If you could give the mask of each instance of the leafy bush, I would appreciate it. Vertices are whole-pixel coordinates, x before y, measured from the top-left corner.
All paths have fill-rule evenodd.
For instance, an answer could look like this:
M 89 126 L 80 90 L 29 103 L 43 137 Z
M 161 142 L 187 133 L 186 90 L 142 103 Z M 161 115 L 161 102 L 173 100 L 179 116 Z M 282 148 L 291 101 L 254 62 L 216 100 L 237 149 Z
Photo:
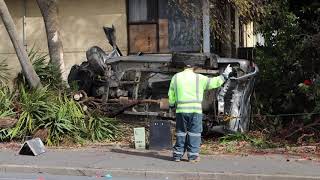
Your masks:
M 8 87 L 0 86 L 0 118 L 15 117 L 16 113 L 14 111 L 13 105 L 13 101 L 14 95 L 13 94 Z M 0 129 L 0 141 L 3 141 L 8 139 L 9 137 L 9 133 L 10 129 Z
M 320 97 L 318 84 L 320 71 L 320 64 L 319 53 L 320 43 L 315 43 L 320 41 L 320 27 L 319 20 L 320 12 L 317 7 L 312 1 L 284 0 L 275 0 L 265 5 L 265 16 L 260 19 L 259 24 L 258 31 L 263 34 L 265 41 L 264 47 L 257 47 L 256 63 L 259 65 L 260 73 L 259 81 L 256 87 L 256 92 L 255 111 L 259 114 L 289 114 L 278 116 L 268 116 L 262 119 L 261 123 L 262 129 L 266 129 L 274 135 L 285 137 L 293 131 L 297 129 L 303 129 L 304 125 L 309 124 L 315 121 L 316 116 L 307 115 L 295 116 L 291 114 L 300 113 L 320 113 L 319 102 Z M 314 126 L 314 130 L 300 131 L 307 134 L 314 133 L 320 138 L 319 126 Z M 300 137 L 298 134 L 292 140 L 296 140 Z M 256 121 L 261 117 L 258 117 L 255 122 L 260 122 Z
M 13 105 L 13 101 L 14 95 L 10 90 L 8 87 L 3 86 L 1 87 L 0 85 L 0 117 L 14 117 L 15 115 L 14 109 L 12 105 Z
M 53 88 L 58 88 L 63 87 L 62 78 L 59 68 L 59 67 L 52 63 L 48 63 L 47 57 L 49 56 L 46 54 L 40 54 L 38 50 L 34 50 L 34 47 L 29 53 L 29 58 L 32 63 L 34 68 L 40 79 L 43 84 Z
M 229 134 L 224 136 L 218 139 L 221 144 L 227 145 L 231 145 L 235 143 L 233 142 L 239 142 L 244 141 L 250 143 L 251 145 L 252 146 L 256 148 L 263 148 L 261 149 L 267 148 L 271 148 L 276 146 L 270 142 L 264 137 L 257 137 L 252 135 L 241 133 L 237 133 L 233 134 Z
M 87 126 L 86 133 L 89 139 L 93 141 L 101 141 L 106 139 L 109 140 L 115 140 L 116 136 L 119 134 L 119 130 L 115 124 L 116 124 L 115 119 L 111 118 L 103 117 L 90 117 L 87 123 Z
M 50 116 L 42 120 L 42 122 L 39 126 L 39 127 L 43 127 L 44 129 L 48 129 L 48 136 L 46 140 L 49 145 L 55 144 L 59 144 L 63 139 L 64 137 L 73 133 L 76 128 L 69 117 L 68 112 L 69 114 L 67 107 L 65 106 L 55 106 L 54 109 L 54 113 Z
M 320 22 L 319 18 L 314 18 L 320 16 L 317 6 L 310 1 L 286 0 L 275 0 L 265 6 L 265 16 L 260 20 L 258 31 L 263 34 L 265 41 L 265 46 L 257 48 L 257 55 L 256 60 L 260 69 L 260 81 L 257 86 L 258 102 L 257 106 L 262 113 L 284 113 L 307 112 L 312 112 L 315 104 L 313 100 L 306 98 L 304 93 L 299 90 L 299 84 L 309 81 L 308 86 L 313 82 L 320 73 L 319 43 L 313 43 L 319 38 Z
M 61 74 L 59 72 L 59 68 L 52 64 L 47 62 L 47 56 L 40 53 L 32 48 L 29 54 L 29 58 L 36 72 L 39 76 L 42 83 L 46 87 L 31 90 L 21 72 L 16 79 L 16 92 L 12 92 L 5 85 L 1 86 L 1 83 L 4 82 L 6 73 L 2 73 L 8 67 L 0 62 L 0 117 L 17 117 L 18 121 L 12 129 L 0 129 L 0 140 L 15 139 L 20 139 L 26 136 L 35 136 L 40 137 L 43 141 L 49 145 L 58 145 L 66 140 L 71 140 L 74 142 L 81 142 L 85 139 L 93 141 L 114 140 L 118 134 L 118 129 L 114 119 L 103 117 L 96 113 L 93 116 L 83 110 L 80 104 L 69 97 L 61 78 Z
M 47 89 L 47 87 L 35 89 L 36 90 L 26 90 L 24 86 L 20 86 L 19 92 L 16 103 L 18 108 L 19 118 L 17 123 L 10 133 L 10 138 L 20 138 L 24 136 L 32 134 L 36 126 L 42 119 L 47 117 L 54 113 L 54 105 L 50 98 L 50 93 Z
M 85 115 L 80 106 L 74 100 L 69 100 L 66 96 L 60 95 L 53 106 L 52 113 L 47 116 L 46 118 L 42 119 L 40 124 L 38 125 L 37 129 L 48 129 L 48 135 L 46 140 L 49 145 L 56 145 L 60 143 L 65 137 L 73 137 L 77 139 L 78 136 L 80 136 L 80 132 L 84 127 L 84 119 Z
M 74 142 L 81 141 L 85 139 L 93 141 L 114 140 L 118 134 L 118 129 L 114 119 L 103 117 L 96 113 L 94 116 L 88 115 L 82 110 L 80 104 L 71 99 L 65 94 L 50 90 L 46 87 L 33 90 L 29 90 L 23 86 L 19 86 L 18 94 L 14 97 L 8 88 L 4 88 L 0 89 L 0 101 L 4 103 L 0 103 L 0 117 L 14 117 L 17 113 L 18 121 L 12 129 L 4 129 L 0 130 L 0 140 L 4 140 L 8 138 L 13 139 L 20 139 L 25 136 L 34 135 L 39 136 L 49 145 L 58 145 L 66 139 L 73 139 Z
M 65 88 L 65 84 L 63 83 L 61 74 L 59 69 L 56 65 L 52 63 L 48 63 L 47 54 L 40 53 L 39 51 L 34 48 L 32 48 L 28 54 L 29 59 L 32 63 L 34 69 L 39 77 L 42 84 L 49 87 L 50 89 L 54 89 L 56 90 Z M 16 82 L 18 85 L 21 84 L 26 87 L 28 87 L 28 85 L 22 73 L 19 73 L 17 79 L 16 77 Z

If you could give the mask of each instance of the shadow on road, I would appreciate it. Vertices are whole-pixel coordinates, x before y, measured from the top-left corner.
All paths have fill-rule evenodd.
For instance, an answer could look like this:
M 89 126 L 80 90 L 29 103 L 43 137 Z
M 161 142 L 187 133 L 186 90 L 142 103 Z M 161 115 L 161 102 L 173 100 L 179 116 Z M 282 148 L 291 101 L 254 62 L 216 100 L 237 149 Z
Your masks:
M 148 157 L 159 159 L 170 161 L 172 160 L 170 156 L 161 155 L 156 152 L 141 152 L 133 151 L 118 149 L 112 149 L 109 151 L 116 153 L 126 154 L 131 155 L 137 156 Z

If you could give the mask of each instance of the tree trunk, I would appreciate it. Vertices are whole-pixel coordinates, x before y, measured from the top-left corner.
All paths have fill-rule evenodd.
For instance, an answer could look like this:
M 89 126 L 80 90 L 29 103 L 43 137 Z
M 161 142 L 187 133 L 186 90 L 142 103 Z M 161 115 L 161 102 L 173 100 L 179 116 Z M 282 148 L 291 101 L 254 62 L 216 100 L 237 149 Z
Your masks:
M 50 58 L 50 62 L 55 64 L 59 67 L 62 78 L 65 82 L 67 79 L 67 75 L 65 71 L 64 57 L 63 54 L 63 47 L 62 42 L 60 38 L 60 31 L 59 26 L 58 11 L 57 0 L 37 0 L 37 3 L 39 7 L 44 20 L 46 30 L 48 45 L 49 54 Z
M 22 43 L 18 38 L 18 34 L 15 25 L 4 0 L 0 0 L 0 16 L 9 35 L 16 52 L 17 55 L 22 68 L 23 73 L 27 81 L 31 88 L 36 88 L 40 86 L 41 86 L 40 78 L 39 78 L 34 69 L 31 63 L 28 59 L 28 56 L 26 51 Z

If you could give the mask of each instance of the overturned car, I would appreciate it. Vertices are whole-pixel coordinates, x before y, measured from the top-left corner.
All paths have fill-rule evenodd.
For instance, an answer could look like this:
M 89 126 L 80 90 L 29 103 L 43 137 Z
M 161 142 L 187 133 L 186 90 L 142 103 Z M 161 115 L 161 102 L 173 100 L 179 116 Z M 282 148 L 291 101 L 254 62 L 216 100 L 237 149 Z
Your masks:
M 217 90 L 206 91 L 203 103 L 204 121 L 204 133 L 212 132 L 227 133 L 248 131 L 251 118 L 251 97 L 258 72 L 258 67 L 253 63 L 243 59 L 221 58 L 214 54 L 188 53 L 159 54 L 145 55 L 141 53 L 135 55 L 123 56 L 116 44 L 113 33 L 114 28 L 103 27 L 113 51 L 107 54 L 100 48 L 96 46 L 89 49 L 86 53 L 87 61 L 79 65 L 74 65 L 71 70 L 68 79 L 69 85 L 76 85 L 82 92 L 100 102 L 99 109 L 107 115 L 112 117 L 121 114 L 127 114 L 151 117 L 155 117 L 163 119 L 174 119 L 174 113 L 169 109 L 167 95 L 171 79 L 174 74 L 183 70 L 185 62 L 191 63 L 198 67 L 196 71 L 209 77 L 218 76 L 229 63 L 234 68 L 233 77 L 227 80 L 221 88 Z

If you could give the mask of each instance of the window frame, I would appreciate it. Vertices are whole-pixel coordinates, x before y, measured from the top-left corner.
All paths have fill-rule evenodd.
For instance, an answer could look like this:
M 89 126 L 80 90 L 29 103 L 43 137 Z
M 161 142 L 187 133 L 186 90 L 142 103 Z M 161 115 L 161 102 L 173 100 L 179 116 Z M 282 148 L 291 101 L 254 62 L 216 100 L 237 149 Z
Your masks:
M 128 50 L 127 55 L 134 54 L 137 52 L 130 52 L 130 32 L 130 25 L 142 25 L 155 24 L 156 26 L 156 53 L 146 53 L 149 54 L 155 54 L 160 52 L 159 41 L 159 0 L 155 0 L 156 7 L 155 10 L 156 11 L 155 14 L 156 16 L 154 21 L 140 21 L 130 22 L 130 16 L 129 18 L 130 13 L 129 10 L 130 12 L 129 1 L 131 0 L 126 0 L 126 5 L 127 23 L 127 48 Z

